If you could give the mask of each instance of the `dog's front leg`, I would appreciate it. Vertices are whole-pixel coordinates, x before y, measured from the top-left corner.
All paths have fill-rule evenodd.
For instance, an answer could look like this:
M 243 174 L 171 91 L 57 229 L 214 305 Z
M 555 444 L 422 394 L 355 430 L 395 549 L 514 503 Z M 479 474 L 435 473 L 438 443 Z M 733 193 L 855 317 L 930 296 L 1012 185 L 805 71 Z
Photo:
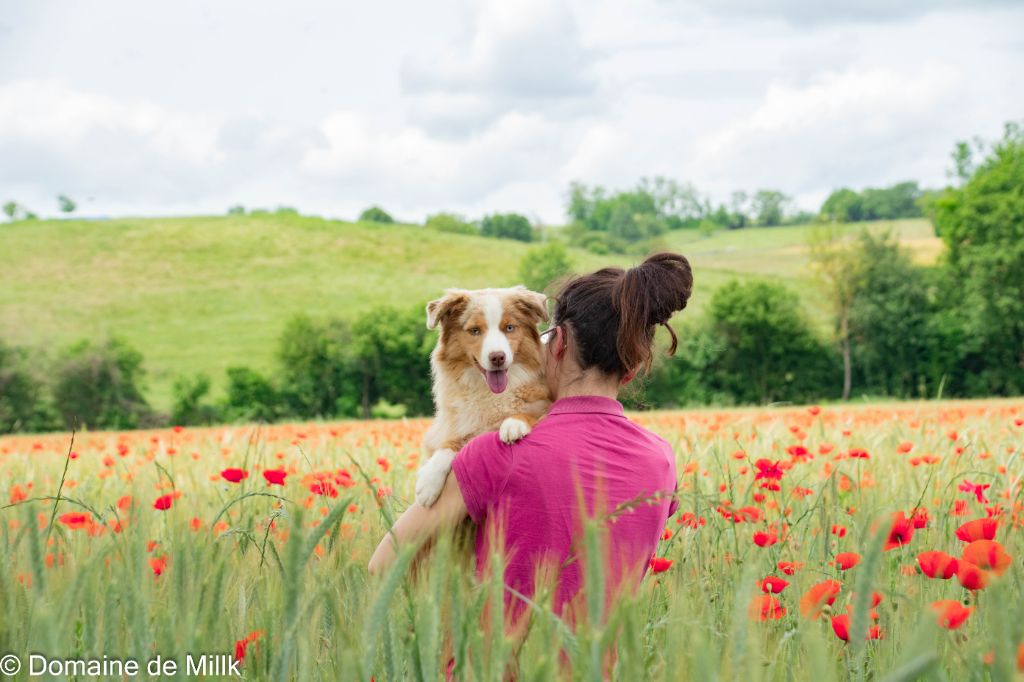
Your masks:
M 415 492 L 415 501 L 425 507 L 432 506 L 442 491 L 456 453 L 456 443 L 445 443 L 447 447 L 443 447 L 434 451 L 428 460 L 418 471 Z
M 538 418 L 532 415 L 525 413 L 521 413 L 510 416 L 503 420 L 499 428 L 499 436 L 502 441 L 507 444 L 513 443 L 521 439 L 530 433 Z

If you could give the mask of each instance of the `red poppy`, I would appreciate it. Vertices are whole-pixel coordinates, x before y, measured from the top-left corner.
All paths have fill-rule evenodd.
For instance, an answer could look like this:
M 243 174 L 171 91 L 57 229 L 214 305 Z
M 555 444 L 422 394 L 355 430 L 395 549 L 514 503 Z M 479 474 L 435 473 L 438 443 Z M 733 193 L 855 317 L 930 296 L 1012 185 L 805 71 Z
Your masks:
M 69 512 L 59 516 L 59 522 L 63 524 L 72 530 L 77 530 L 86 528 L 92 524 L 91 514 L 83 512 Z
M 978 540 L 994 540 L 998 526 L 998 520 L 991 518 L 984 518 L 969 521 L 961 525 L 955 532 L 957 538 L 965 542 L 972 542 Z
M 249 476 L 248 471 L 238 468 L 228 468 L 221 471 L 221 476 L 226 480 L 233 483 L 238 483 Z
M 904 512 L 901 511 L 894 514 L 886 543 L 883 547 L 884 551 L 889 551 L 907 544 L 911 541 L 914 531 L 913 523 L 907 518 Z
M 957 574 L 958 563 L 957 559 L 941 551 L 926 551 L 917 554 L 917 562 L 921 570 L 927 577 L 945 580 Z
M 246 654 L 248 645 L 256 640 L 263 635 L 263 631 L 253 631 L 244 638 L 236 641 L 234 659 L 239 663 L 243 662 Z
M 815 619 L 819 617 L 823 608 L 827 605 L 832 605 L 840 592 L 842 584 L 835 580 L 827 580 L 816 584 L 807 590 L 801 598 L 800 605 L 802 615 L 809 618 Z
M 335 498 L 339 495 L 337 489 L 329 481 L 319 481 L 310 485 L 310 491 L 315 494 L 327 497 Z
M 861 555 L 855 552 L 843 552 L 836 555 L 834 563 L 841 570 L 845 571 L 857 565 L 861 559 Z
M 172 505 L 174 497 L 172 494 L 168 494 L 160 496 L 156 499 L 153 505 L 155 509 L 160 510 L 165 510 L 169 509 Z
M 751 602 L 749 609 L 750 618 L 755 618 L 762 622 L 768 620 L 776 620 L 780 619 L 786 615 L 786 610 L 782 603 L 770 594 L 756 595 Z
M 161 556 L 159 557 L 154 557 L 150 558 L 149 562 L 155 576 L 160 576 L 165 571 L 167 564 L 166 556 Z
M 754 543 L 760 547 L 767 547 L 776 544 L 778 540 L 777 534 L 773 531 L 768 532 L 764 531 L 754 531 L 753 538 Z
M 785 472 L 779 466 L 779 462 L 762 458 L 755 461 L 755 466 L 758 471 L 755 477 L 755 480 L 765 479 L 770 480 L 781 480 Z
M 761 590 L 766 593 L 777 594 L 782 592 L 790 583 L 783 579 L 773 576 L 768 576 L 763 579 L 764 580 L 757 582 Z
M 780 571 L 787 575 L 794 575 L 796 571 L 802 568 L 804 564 L 800 562 L 790 562 L 780 561 L 777 565 Z
M 285 479 L 288 474 L 284 469 L 269 469 L 263 471 L 262 474 L 268 484 L 279 485 L 285 485 Z
M 985 496 L 983 492 L 992 486 L 989 484 L 975 484 L 966 479 L 959 485 L 958 489 L 962 492 L 970 493 L 975 495 L 978 502 L 984 504 L 988 504 L 989 500 Z
M 957 629 L 963 625 L 974 610 L 973 607 L 966 607 L 958 601 L 954 600 L 939 600 L 931 604 L 931 608 L 936 612 L 938 623 L 941 627 L 951 630 Z
M 831 533 L 841 538 L 846 536 L 847 529 L 843 526 L 837 524 L 833 524 L 831 528 Z
M 650 567 L 653 574 L 661 573 L 667 571 L 673 565 L 673 560 L 662 557 L 653 557 L 650 561 Z
M 968 544 L 963 551 L 961 562 L 969 562 L 982 569 L 991 571 L 997 575 L 1002 575 L 1011 564 L 1013 559 L 1007 554 L 1001 544 L 992 540 L 977 540 Z
M 929 520 L 929 513 L 927 509 L 923 508 L 915 508 L 911 514 L 911 520 L 915 529 L 921 529 L 926 528 Z
M 831 618 L 832 628 L 836 636 L 845 642 L 849 642 L 849 634 L 850 616 L 847 614 L 842 614 Z M 869 628 L 866 638 L 875 640 L 883 638 L 879 626 L 874 625 Z
M 985 588 L 989 581 L 989 576 L 988 572 L 983 570 L 976 565 L 966 561 L 958 561 L 957 566 L 957 578 L 960 584 L 965 588 L 972 591 Z

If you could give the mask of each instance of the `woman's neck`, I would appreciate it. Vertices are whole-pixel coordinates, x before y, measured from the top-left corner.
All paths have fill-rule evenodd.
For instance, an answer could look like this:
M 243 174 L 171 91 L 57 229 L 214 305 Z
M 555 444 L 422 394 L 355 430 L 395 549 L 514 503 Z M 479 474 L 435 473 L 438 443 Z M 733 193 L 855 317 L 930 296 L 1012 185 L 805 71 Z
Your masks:
M 564 379 L 559 383 L 556 398 L 559 399 L 577 396 L 598 396 L 617 399 L 620 383 L 618 379 L 604 374 L 596 370 L 587 370 L 570 379 Z

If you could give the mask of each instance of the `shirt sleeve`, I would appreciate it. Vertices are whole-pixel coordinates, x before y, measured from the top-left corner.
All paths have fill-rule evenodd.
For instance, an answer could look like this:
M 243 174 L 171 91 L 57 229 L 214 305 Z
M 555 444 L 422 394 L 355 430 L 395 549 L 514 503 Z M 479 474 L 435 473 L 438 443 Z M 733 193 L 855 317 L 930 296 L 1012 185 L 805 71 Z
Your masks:
M 452 464 L 452 469 L 461 492 L 470 518 L 477 524 L 483 523 L 488 508 L 494 504 L 504 489 L 512 469 L 512 447 L 502 442 L 496 432 L 489 432 L 474 438 L 457 454 Z

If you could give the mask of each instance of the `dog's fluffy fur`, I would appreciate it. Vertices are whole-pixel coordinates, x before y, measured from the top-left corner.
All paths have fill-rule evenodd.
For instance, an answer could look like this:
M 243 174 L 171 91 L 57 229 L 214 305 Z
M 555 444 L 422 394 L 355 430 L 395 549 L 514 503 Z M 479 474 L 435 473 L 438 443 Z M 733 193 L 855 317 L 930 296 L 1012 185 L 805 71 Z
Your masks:
M 418 473 L 415 500 L 426 507 L 432 505 L 442 490 L 456 453 L 472 438 L 484 432 L 497 430 L 503 442 L 511 443 L 524 437 L 550 406 L 550 395 L 543 378 L 542 346 L 537 325 L 548 318 L 543 295 L 519 286 L 513 288 L 471 290 L 449 289 L 442 298 L 430 302 L 426 307 L 428 329 L 440 328 L 439 339 L 431 355 L 435 417 L 422 442 L 422 455 L 428 459 Z

